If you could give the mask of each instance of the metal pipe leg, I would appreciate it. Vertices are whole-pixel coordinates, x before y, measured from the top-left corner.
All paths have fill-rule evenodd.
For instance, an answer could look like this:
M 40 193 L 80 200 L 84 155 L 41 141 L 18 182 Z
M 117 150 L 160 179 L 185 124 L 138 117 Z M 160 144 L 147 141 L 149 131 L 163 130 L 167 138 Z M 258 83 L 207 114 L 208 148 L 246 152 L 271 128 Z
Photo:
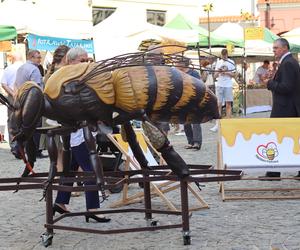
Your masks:
M 46 224 L 53 225 L 53 210 L 52 206 L 53 202 L 53 196 L 52 183 L 51 183 L 48 188 L 46 194 Z M 53 234 L 53 229 L 51 228 L 47 228 L 47 232 Z
M 123 127 L 126 134 L 126 138 L 132 151 L 134 155 L 134 156 L 140 165 L 142 169 L 145 168 L 149 168 L 148 166 L 148 162 L 141 147 L 140 146 L 137 140 L 135 132 L 129 122 L 127 122 L 123 124 Z
M 190 239 L 189 220 L 189 213 L 188 194 L 188 184 L 186 180 L 182 180 L 180 181 L 181 197 L 181 201 L 182 225 L 182 229 L 184 245 L 190 245 L 191 239 Z
M 147 221 L 151 221 L 152 219 L 152 213 L 150 212 L 148 211 L 151 210 L 152 209 L 151 202 L 151 196 L 150 183 L 149 181 L 145 181 L 143 182 L 144 188 L 144 197 L 145 209 L 147 210 L 149 210 L 145 212 L 145 218 Z M 144 173 L 144 177 L 147 177 L 148 175 Z
M 103 201 L 107 199 L 108 197 L 105 192 L 104 187 L 104 178 L 103 165 L 100 159 L 96 150 L 96 143 L 95 139 L 92 134 L 91 131 L 88 126 L 87 126 L 83 128 L 85 142 L 89 152 L 90 161 L 96 176 L 96 183 L 100 190 L 102 197 Z
M 46 198 L 45 196 L 46 204 L 46 225 L 53 225 L 53 211 L 52 207 L 53 201 L 53 196 L 52 183 L 50 183 L 49 186 L 46 191 Z M 41 239 L 42 243 L 45 247 L 47 247 L 52 244 L 53 234 L 54 231 L 53 228 L 51 228 L 47 227 L 47 231 L 41 235 Z

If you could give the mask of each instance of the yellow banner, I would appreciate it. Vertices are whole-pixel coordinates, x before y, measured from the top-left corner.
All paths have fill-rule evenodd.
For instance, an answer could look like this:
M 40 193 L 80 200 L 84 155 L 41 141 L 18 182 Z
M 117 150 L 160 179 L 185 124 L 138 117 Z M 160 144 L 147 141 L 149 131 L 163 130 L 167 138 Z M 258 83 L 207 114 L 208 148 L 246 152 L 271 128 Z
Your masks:
M 234 52 L 234 48 L 235 48 L 233 44 L 232 43 L 228 43 L 227 45 L 226 43 L 226 48 L 229 54 L 233 53 Z
M 245 31 L 245 40 L 263 40 L 264 38 L 264 31 L 262 27 L 253 27 L 251 28 L 245 28 L 244 33 Z

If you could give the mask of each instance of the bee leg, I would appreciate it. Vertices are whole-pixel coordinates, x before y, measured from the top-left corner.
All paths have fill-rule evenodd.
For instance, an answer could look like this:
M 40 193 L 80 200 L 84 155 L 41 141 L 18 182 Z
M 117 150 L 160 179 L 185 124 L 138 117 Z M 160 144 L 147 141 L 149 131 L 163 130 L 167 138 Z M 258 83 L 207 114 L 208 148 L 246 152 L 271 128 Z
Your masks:
M 102 197 L 103 201 L 107 199 L 108 197 L 105 192 L 104 185 L 104 177 L 103 166 L 102 162 L 101 162 L 96 149 L 96 143 L 95 139 L 92 134 L 90 128 L 86 125 L 83 129 L 85 141 L 89 152 L 89 156 L 91 164 L 96 176 L 96 183 L 98 186 L 100 190 Z
M 152 169 L 148 164 L 148 162 L 136 138 L 136 135 L 130 123 L 131 122 L 126 122 L 122 125 L 121 132 L 123 139 L 128 142 L 132 151 L 134 155 L 134 156 L 142 168 Z
M 32 136 L 26 143 L 25 146 L 25 150 L 27 155 L 28 161 L 33 169 L 34 165 L 34 164 L 36 160 L 36 147 Z M 26 167 L 25 166 L 23 173 L 22 172 L 22 177 L 26 177 L 30 174 L 30 170 Z
M 47 180 L 43 183 L 44 185 L 43 191 L 43 195 L 41 199 L 39 200 L 43 200 L 46 196 L 47 191 L 55 176 L 57 172 L 57 164 L 58 152 L 54 137 L 56 135 L 50 131 L 47 133 L 48 141 L 47 139 L 47 144 L 48 152 L 50 160 L 50 164 L 48 176 Z
M 70 142 L 70 135 L 63 135 L 61 136 L 62 140 L 62 161 L 63 171 L 63 175 L 66 176 L 70 173 L 71 169 L 72 156 Z
M 155 126 L 151 123 L 148 121 L 146 121 L 141 124 L 146 135 L 149 139 L 154 148 L 159 151 L 166 162 L 171 169 L 178 177 L 183 178 L 189 175 L 189 171 L 188 167 L 185 162 L 170 144 L 170 143 L 166 135 Z

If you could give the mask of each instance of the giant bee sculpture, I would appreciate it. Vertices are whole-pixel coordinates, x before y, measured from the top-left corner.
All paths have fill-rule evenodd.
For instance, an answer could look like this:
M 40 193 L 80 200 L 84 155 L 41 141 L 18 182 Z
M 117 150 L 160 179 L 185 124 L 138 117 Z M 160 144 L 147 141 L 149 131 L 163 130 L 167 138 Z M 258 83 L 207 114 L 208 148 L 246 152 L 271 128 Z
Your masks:
M 153 122 L 166 121 L 172 123 L 203 123 L 213 119 L 218 119 L 219 115 L 216 96 L 207 88 L 203 82 L 173 67 L 177 61 L 183 60 L 183 57 L 175 56 L 163 60 L 159 60 L 160 55 L 146 54 L 142 52 L 123 55 L 110 59 L 93 63 L 84 63 L 66 66 L 55 72 L 47 82 L 43 92 L 34 82 L 27 82 L 19 89 L 13 105 L 14 111 L 11 118 L 12 124 L 11 131 L 21 146 L 31 138 L 36 128 L 38 120 L 43 116 L 56 121 L 61 124 L 61 128 L 56 128 L 56 133 L 62 135 L 63 141 L 63 148 L 64 170 L 68 168 L 70 160 L 70 152 L 69 133 L 83 127 L 85 138 L 90 154 L 91 163 L 95 172 L 97 184 L 103 192 L 103 170 L 96 151 L 95 142 L 90 131 L 96 128 L 103 128 L 103 124 L 110 127 L 117 125 L 123 125 L 124 135 L 132 149 L 135 157 L 143 168 L 149 167 L 147 162 L 136 140 L 134 132 L 130 124 L 130 119 L 142 120 L 144 130 L 154 147 L 160 152 L 172 171 L 181 178 L 189 175 L 188 167 L 182 158 L 178 155 L 170 144 L 165 134 L 156 127 Z M 55 177 L 57 155 L 54 140 L 50 137 L 49 144 L 50 168 L 48 181 L 50 181 Z M 34 164 L 34 156 L 30 157 L 30 152 L 28 156 L 30 164 Z M 28 169 L 23 172 L 29 174 Z

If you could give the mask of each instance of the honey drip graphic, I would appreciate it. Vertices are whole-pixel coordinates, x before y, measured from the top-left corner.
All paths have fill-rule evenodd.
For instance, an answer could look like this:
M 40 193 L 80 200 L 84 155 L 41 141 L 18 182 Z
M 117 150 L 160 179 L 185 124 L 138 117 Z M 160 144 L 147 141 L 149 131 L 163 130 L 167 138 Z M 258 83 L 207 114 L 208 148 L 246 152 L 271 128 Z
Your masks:
M 300 146 L 299 142 L 300 136 L 300 118 L 261 118 L 257 119 L 245 118 L 243 119 L 228 119 L 220 120 L 221 130 L 222 135 L 225 139 L 226 143 L 230 146 L 234 146 L 238 132 L 242 134 L 245 140 L 250 140 L 253 134 L 261 135 L 264 134 L 268 135 L 272 132 L 276 133 L 278 143 L 281 145 L 283 138 L 287 137 L 292 139 L 294 143 L 293 150 L 293 154 L 300 154 Z

